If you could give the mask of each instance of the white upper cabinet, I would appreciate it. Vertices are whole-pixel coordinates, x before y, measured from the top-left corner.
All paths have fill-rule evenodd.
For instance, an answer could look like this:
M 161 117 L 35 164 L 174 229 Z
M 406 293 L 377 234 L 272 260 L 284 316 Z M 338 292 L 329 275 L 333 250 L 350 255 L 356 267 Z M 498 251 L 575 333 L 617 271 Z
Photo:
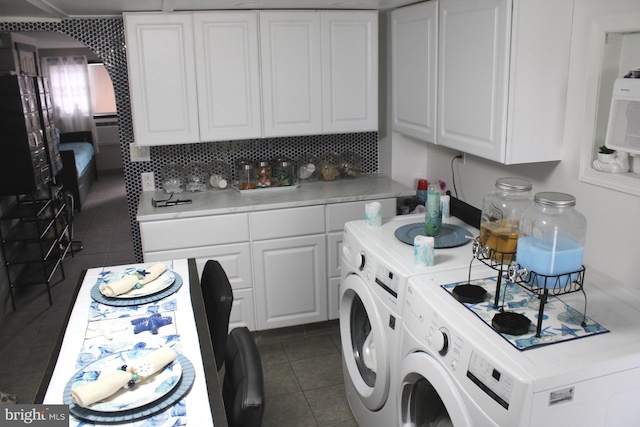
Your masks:
M 175 13 L 171 14 L 130 14 L 124 13 L 124 17 L 133 127 L 135 143 L 139 145 L 159 145 L 194 142 L 199 142 L 197 94 L 193 54 L 192 14 Z
M 195 61 L 198 89 L 198 110 L 200 135 L 201 141 L 231 140 L 262 137 L 258 32 L 258 13 L 251 12 L 218 12 L 193 14 L 195 47 Z
M 437 37 L 437 1 L 433 0 L 397 9 L 392 12 L 392 98 L 393 130 L 422 140 L 435 142 L 436 107 Z
M 569 61 L 573 1 L 541 0 L 439 0 L 438 102 L 436 143 L 474 155 L 507 164 L 561 160 Z
M 321 15 L 322 35 L 323 132 L 328 133 L 336 133 L 360 131 L 378 131 L 378 13 L 374 11 L 353 12 L 349 11 L 322 11 Z
M 264 137 L 318 134 L 322 133 L 322 109 L 320 16 L 317 12 L 294 11 L 264 11 L 260 13 L 261 51 L 263 87 Z
M 316 134 L 378 131 L 378 15 L 371 11 L 288 11 L 226 11 L 167 13 L 128 13 L 124 14 L 134 135 L 137 145 L 158 145 Z
M 260 18 L 264 131 L 264 137 L 372 131 L 378 130 L 378 13 L 370 11 L 261 11 Z

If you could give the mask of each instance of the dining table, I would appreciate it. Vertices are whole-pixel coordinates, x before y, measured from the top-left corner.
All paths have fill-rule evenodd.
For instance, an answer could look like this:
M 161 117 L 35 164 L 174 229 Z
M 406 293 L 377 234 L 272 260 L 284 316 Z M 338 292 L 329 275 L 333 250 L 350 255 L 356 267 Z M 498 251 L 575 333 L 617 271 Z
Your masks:
M 114 297 L 104 296 L 104 286 L 121 280 L 131 274 L 145 274 L 158 263 L 143 263 L 91 268 L 82 272 L 72 302 L 66 315 L 66 325 L 61 331 L 34 401 L 45 405 L 69 405 L 69 426 L 112 425 L 135 426 L 205 426 L 228 427 L 199 276 L 195 259 L 174 259 L 160 262 L 166 269 L 155 281 Z M 112 395 L 90 405 L 79 405 L 75 399 L 78 387 L 97 381 L 101 373 L 134 366 L 137 358 L 148 356 L 159 349 L 171 349 L 175 359 L 161 371 L 136 382 L 132 382 Z

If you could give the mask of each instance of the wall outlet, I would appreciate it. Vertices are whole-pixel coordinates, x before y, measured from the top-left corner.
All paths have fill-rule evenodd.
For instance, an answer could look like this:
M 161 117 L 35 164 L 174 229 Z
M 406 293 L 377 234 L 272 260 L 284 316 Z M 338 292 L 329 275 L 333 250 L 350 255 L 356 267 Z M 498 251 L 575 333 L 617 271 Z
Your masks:
M 142 191 L 155 191 L 154 174 L 153 172 L 143 172 L 145 173 L 141 173 L 142 189 Z

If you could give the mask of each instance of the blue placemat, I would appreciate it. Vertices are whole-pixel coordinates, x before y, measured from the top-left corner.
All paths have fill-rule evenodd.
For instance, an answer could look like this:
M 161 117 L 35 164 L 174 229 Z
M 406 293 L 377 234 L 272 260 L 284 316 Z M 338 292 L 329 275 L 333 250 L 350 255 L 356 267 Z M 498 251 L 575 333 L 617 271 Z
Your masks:
M 536 330 L 540 300 L 536 294 L 515 283 L 502 281 L 500 292 L 500 299 L 504 298 L 504 310 L 525 315 L 531 322 L 528 333 L 516 336 L 503 333 L 499 333 L 503 338 L 520 351 L 542 346 L 608 332 L 605 328 L 582 313 L 563 302 L 558 296 L 549 296 L 544 308 L 542 328 L 540 337 L 536 337 Z M 487 291 L 484 301 L 477 303 L 461 303 L 481 319 L 496 333 L 498 333 L 491 325 L 493 316 L 501 311 L 493 306 L 496 288 L 496 277 L 469 282 L 482 287 Z M 468 282 L 460 282 L 441 286 L 450 294 L 456 286 Z M 586 327 L 581 325 L 585 319 Z

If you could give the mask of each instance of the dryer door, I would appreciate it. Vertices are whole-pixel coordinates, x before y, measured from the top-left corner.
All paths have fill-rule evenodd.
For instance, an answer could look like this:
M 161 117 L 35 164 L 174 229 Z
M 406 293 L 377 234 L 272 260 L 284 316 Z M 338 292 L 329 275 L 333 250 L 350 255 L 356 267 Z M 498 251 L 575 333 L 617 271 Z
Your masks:
M 380 409 L 386 402 L 388 396 L 390 383 L 388 350 L 384 327 L 372 293 L 364 280 L 355 274 L 346 276 L 342 283 L 340 307 L 340 328 L 343 356 L 348 374 L 361 400 L 368 409 L 374 411 Z
M 431 356 L 422 352 L 415 352 L 406 356 L 402 363 L 400 398 L 402 426 L 444 426 L 469 427 L 473 426 L 472 420 L 454 383 L 443 367 L 438 364 Z

